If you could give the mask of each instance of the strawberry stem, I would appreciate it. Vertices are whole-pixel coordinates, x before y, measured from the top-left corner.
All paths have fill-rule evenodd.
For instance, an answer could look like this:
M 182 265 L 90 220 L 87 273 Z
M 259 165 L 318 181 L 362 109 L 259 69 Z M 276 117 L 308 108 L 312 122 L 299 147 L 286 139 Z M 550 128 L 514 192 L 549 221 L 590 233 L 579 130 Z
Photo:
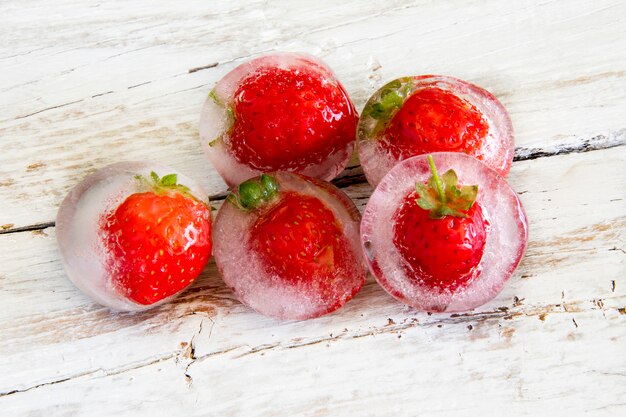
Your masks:
M 430 167 L 437 189 L 442 204 L 446 204 L 446 197 L 441 180 L 438 174 L 432 155 L 428 155 L 428 160 Z

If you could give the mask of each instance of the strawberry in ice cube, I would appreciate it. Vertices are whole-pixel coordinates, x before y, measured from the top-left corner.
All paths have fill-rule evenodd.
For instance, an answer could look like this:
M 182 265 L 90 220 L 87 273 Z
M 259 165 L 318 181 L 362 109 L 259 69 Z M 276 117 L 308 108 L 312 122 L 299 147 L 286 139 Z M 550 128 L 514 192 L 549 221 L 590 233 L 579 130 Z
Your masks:
M 399 162 L 413 156 L 434 152 L 460 152 L 476 157 L 503 176 L 507 175 L 513 158 L 514 144 L 512 124 L 504 106 L 489 92 L 475 85 L 450 77 L 427 75 L 396 79 L 379 89 L 368 101 L 360 117 L 358 129 L 359 156 L 368 181 L 373 185 L 377 185 L 385 174 Z
M 527 243 L 528 233 L 526 218 L 518 196 L 498 174 L 475 158 L 459 153 L 448 152 L 417 156 L 405 160 L 394 167 L 377 186 L 366 207 L 361 226 L 362 245 L 372 273 L 383 288 L 396 298 L 404 303 L 422 310 L 438 312 L 461 311 L 472 309 L 486 303 L 498 294 L 521 260 Z
M 263 314 L 281 319 L 303 320 L 327 314 L 341 307 L 357 293 L 364 283 L 366 267 L 359 244 L 359 229 L 360 215 L 353 202 L 340 190 L 325 181 L 287 172 L 281 172 L 262 175 L 248 180 L 234 188 L 216 217 L 214 233 L 215 239 L 214 257 L 224 280 L 241 302 Z
M 352 153 L 356 140 L 357 113 L 345 90 L 328 67 L 320 60 L 312 56 L 293 53 L 275 53 L 252 60 L 237 67 L 220 80 L 209 94 L 202 111 L 200 123 L 200 132 L 203 148 L 217 171 L 231 187 L 264 172 L 289 171 L 328 180 L 338 175 L 346 165 Z
M 169 300 L 193 282 L 203 270 L 211 254 L 211 211 L 206 193 L 194 182 L 169 168 L 140 162 L 115 164 L 100 170 L 88 177 L 71 191 L 62 203 L 57 216 L 56 229 L 63 262 L 69 277 L 82 291 L 101 304 L 115 310 L 126 311 L 144 310 Z

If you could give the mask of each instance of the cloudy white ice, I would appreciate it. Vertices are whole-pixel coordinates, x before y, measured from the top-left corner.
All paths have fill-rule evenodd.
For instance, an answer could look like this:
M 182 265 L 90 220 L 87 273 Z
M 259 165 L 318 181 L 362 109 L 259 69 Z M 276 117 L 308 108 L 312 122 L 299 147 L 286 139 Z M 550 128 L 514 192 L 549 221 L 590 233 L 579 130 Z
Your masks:
M 411 92 L 426 88 L 438 88 L 452 93 L 475 106 L 483 115 L 489 126 L 489 131 L 482 148 L 477 156 L 487 164 L 500 173 L 506 175 L 512 162 L 514 147 L 513 127 L 507 111 L 497 98 L 487 91 L 480 87 L 452 77 L 429 75 L 427 76 L 405 77 L 393 81 L 382 87 L 372 95 L 365 107 L 371 103 L 378 102 L 389 84 L 395 82 L 402 86 L 411 83 Z M 376 186 L 390 169 L 394 167 L 399 161 L 379 144 L 384 140 L 383 132 L 373 133 L 373 127 L 378 121 L 366 114 L 362 114 L 359 121 L 357 137 L 359 156 L 364 172 L 369 183 Z
M 202 109 L 199 127 L 201 143 L 206 155 L 220 175 L 229 186 L 237 185 L 248 179 L 259 175 L 261 171 L 241 162 L 233 156 L 229 148 L 229 130 L 233 121 L 233 116 L 228 112 L 233 106 L 234 96 L 242 80 L 258 71 L 271 67 L 275 67 L 297 71 L 314 71 L 326 79 L 328 83 L 338 83 L 336 77 L 324 62 L 313 56 L 307 54 L 282 52 L 263 56 L 240 65 L 224 76 L 216 85 L 207 98 Z M 356 144 L 352 140 L 346 147 L 330 155 L 320 164 L 312 164 L 297 172 L 305 175 L 323 179 L 328 181 L 336 177 L 346 166 Z
M 356 264 L 345 270 L 337 270 L 333 281 L 332 294 L 325 298 L 306 290 L 307 286 L 301 283 L 294 283 L 279 276 L 269 273 L 251 244 L 250 231 L 263 212 L 263 208 L 247 212 L 240 209 L 227 200 L 220 210 L 214 222 L 214 245 L 213 252 L 216 263 L 225 283 L 230 287 L 241 302 L 261 313 L 275 318 L 300 320 L 325 314 L 333 304 L 343 305 L 360 289 L 364 282 L 366 268 L 359 242 L 359 229 L 360 215 L 354 203 L 340 190 L 326 182 L 289 173 L 284 172 L 272 174 L 278 181 L 281 192 L 291 191 L 318 198 L 331 211 L 342 226 L 344 236 L 357 260 Z
M 105 167 L 90 175 L 72 189 L 61 204 L 56 220 L 56 233 L 63 264 L 70 280 L 84 293 L 100 304 L 118 311 L 135 311 L 148 309 L 171 300 L 172 296 L 150 305 L 139 304 L 129 299 L 114 286 L 108 274 L 105 261 L 107 254 L 102 242 L 99 223 L 106 214 L 115 209 L 131 194 L 146 191 L 145 183 L 136 179 L 137 174 L 149 179 L 152 170 L 161 177 L 173 173 L 178 175 L 178 182 L 190 188 L 192 194 L 201 201 L 208 201 L 208 196 L 196 182 L 171 168 L 160 165 L 143 162 L 122 162 Z
M 478 184 L 479 190 L 477 198 L 490 225 L 483 256 L 478 267 L 482 269 L 481 274 L 468 284 L 452 294 L 435 292 L 410 278 L 402 267 L 404 260 L 393 242 L 394 232 L 394 214 L 406 196 L 415 190 L 416 182 L 425 183 L 432 174 L 430 170 L 426 155 L 412 157 L 396 165 L 381 181 L 372 195 L 365 209 L 361 226 L 361 238 L 364 252 L 372 273 L 383 288 L 402 302 L 421 310 L 454 312 L 470 310 L 489 301 L 499 293 L 519 263 L 525 250 L 528 236 L 527 221 L 519 198 L 502 177 L 473 157 L 458 153 L 432 153 L 437 170 L 441 173 L 453 168 L 458 176 L 460 185 Z

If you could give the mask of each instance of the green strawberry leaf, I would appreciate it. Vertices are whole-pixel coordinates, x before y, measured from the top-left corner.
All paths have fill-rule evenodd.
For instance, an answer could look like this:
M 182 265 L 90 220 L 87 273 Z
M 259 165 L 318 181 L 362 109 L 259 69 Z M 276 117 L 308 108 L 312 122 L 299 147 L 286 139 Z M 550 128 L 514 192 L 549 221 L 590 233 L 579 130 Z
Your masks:
M 431 188 L 425 184 L 417 183 L 416 186 L 416 190 L 419 196 L 418 202 L 419 206 L 425 210 L 430 211 L 436 209 L 440 205 L 437 193 Z
M 428 159 L 431 170 L 433 174 L 429 179 L 426 184 L 417 183 L 415 187 L 419 197 L 417 200 L 418 205 L 423 209 L 429 211 L 430 217 L 439 219 L 446 216 L 463 217 L 467 217 L 467 211 L 470 210 L 476 200 L 478 192 L 478 185 L 458 186 L 458 178 L 456 172 L 451 169 L 447 171 L 440 177 L 438 173 L 431 155 L 428 155 Z
M 135 175 L 135 179 L 141 183 L 143 187 L 153 190 L 155 193 L 160 194 L 173 190 L 175 190 L 197 201 L 200 201 L 193 195 L 188 187 L 182 184 L 177 184 L 177 174 L 168 174 L 160 178 L 157 173 L 151 170 L 150 175 L 150 181 L 142 175 Z M 208 202 L 203 204 L 208 206 Z
M 457 187 L 458 179 L 456 172 L 451 169 L 447 171 L 441 176 L 442 183 L 443 182 L 447 188 Z
M 221 101 L 217 95 L 214 90 L 211 90 L 208 95 L 215 103 L 216 104 L 220 106 L 224 106 L 223 105 Z
M 278 191 L 278 184 L 275 178 L 266 174 L 262 174 L 260 179 L 263 192 L 263 199 L 268 200 L 274 197 Z
M 255 207 L 263 198 L 263 190 L 261 184 L 255 181 L 246 181 L 239 185 L 238 189 L 239 195 L 239 202 L 243 208 L 248 209 Z
M 161 178 L 160 183 L 160 185 L 167 187 L 174 186 L 177 184 L 177 174 L 168 174 Z
M 396 90 L 386 90 L 381 96 L 381 101 L 374 103 L 369 111 L 369 115 L 373 118 L 379 120 L 389 120 L 392 113 L 393 112 L 401 107 L 403 103 L 403 98 L 401 94 Z
M 402 106 L 404 102 L 414 90 L 414 84 L 411 76 L 394 80 L 382 87 L 380 90 L 379 99 L 369 102 L 363 110 L 363 114 L 369 116 L 377 121 L 371 131 L 369 135 L 376 135 L 386 127 L 388 123 Z
M 187 186 L 180 184 L 176 184 L 174 187 L 181 192 L 185 194 L 191 195 L 191 191 Z
M 224 101 L 219 98 L 215 91 L 216 90 L 211 90 L 208 95 L 209 99 L 210 97 L 216 105 L 224 109 L 226 112 L 227 127 L 220 135 L 209 142 L 208 145 L 209 147 L 213 147 L 218 144 L 223 135 L 229 135 L 232 131 L 234 125 L 236 121 L 236 115 L 233 108 L 225 104 Z

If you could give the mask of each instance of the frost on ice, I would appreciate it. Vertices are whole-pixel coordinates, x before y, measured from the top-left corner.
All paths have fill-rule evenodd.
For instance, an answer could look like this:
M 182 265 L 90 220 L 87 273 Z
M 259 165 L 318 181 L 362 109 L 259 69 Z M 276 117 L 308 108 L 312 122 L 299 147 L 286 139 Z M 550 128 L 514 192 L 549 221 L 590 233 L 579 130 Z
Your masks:
M 329 313 L 344 305 L 363 286 L 366 267 L 359 244 L 359 227 L 360 215 L 353 202 L 341 191 L 332 185 L 323 181 L 290 173 L 283 172 L 269 175 L 276 180 L 278 192 L 257 204 L 246 197 L 253 194 L 242 190 L 242 186 L 225 202 L 217 216 L 214 227 L 214 257 L 223 279 L 241 302 L 263 314 L 277 318 L 301 320 Z M 259 244 L 259 235 L 268 230 L 277 232 Z M 323 235 L 334 230 L 338 231 L 332 242 Z M 286 219 L 293 219 L 289 224 L 275 224 Z M 307 273 L 299 277 L 298 265 Z M 260 184 L 262 177 L 251 180 Z M 279 251 L 274 259 L 272 251 Z M 261 196 L 265 191 L 254 194 Z
M 138 180 L 137 176 L 150 179 L 152 171 L 161 177 L 171 174 L 177 174 L 179 182 L 188 187 L 191 194 L 200 201 L 208 202 L 208 196 L 196 182 L 168 167 L 142 162 L 123 162 L 111 165 L 100 170 L 89 176 L 71 190 L 62 203 L 56 217 L 56 231 L 63 264 L 70 280 L 83 292 L 97 302 L 112 309 L 120 311 L 132 311 L 143 310 L 168 301 L 175 296 L 168 297 L 156 303 L 147 305 L 140 304 L 128 298 L 113 282 L 109 265 L 110 254 L 105 246 L 101 230 L 103 218 L 117 207 L 132 194 L 146 191 L 146 181 Z
M 369 183 L 376 186 L 390 169 L 403 159 L 393 155 L 384 142 L 390 140 L 385 131 L 387 124 L 393 120 L 393 116 L 412 95 L 429 90 L 436 90 L 452 94 L 464 103 L 477 108 L 488 127 L 487 134 L 479 148 L 473 151 L 473 155 L 505 177 L 508 172 L 513 158 L 514 146 L 513 130 L 511 121 L 507 111 L 497 98 L 483 88 L 455 78 L 443 76 L 426 75 L 400 78 L 389 82 L 374 93 L 365 106 L 359 120 L 357 137 L 359 156 L 363 169 Z M 441 127 L 455 123 L 445 114 L 426 115 L 416 114 L 415 124 L 435 122 Z M 458 149 L 432 148 L 440 138 L 436 137 L 422 138 L 426 143 L 430 142 L 431 152 L 440 151 L 458 151 Z
M 452 169 L 458 174 L 459 184 L 478 184 L 478 200 L 490 225 L 482 258 L 478 267 L 481 273 L 467 285 L 452 293 L 435 291 L 409 277 L 404 266 L 404 260 L 394 243 L 394 214 L 407 195 L 415 191 L 416 182 L 425 183 L 431 175 L 426 155 L 409 158 L 395 166 L 380 182 L 371 197 L 364 212 L 361 227 L 361 240 L 366 259 L 372 273 L 383 288 L 401 302 L 422 310 L 451 312 L 470 310 L 487 302 L 498 294 L 519 263 L 525 250 L 528 236 L 527 221 L 519 198 L 502 177 L 475 158 L 459 153 L 432 153 L 433 158 L 438 170 L 442 172 Z
M 280 171 L 296 172 L 329 181 L 338 175 L 345 167 L 352 154 L 356 141 L 355 127 L 357 120 L 356 111 L 347 94 L 330 69 L 320 60 L 310 55 L 293 53 L 275 53 L 254 59 L 238 66 L 222 78 L 209 94 L 202 109 L 199 127 L 202 146 L 207 156 L 217 171 L 229 186 L 236 185 L 263 172 Z M 323 153 L 323 157 L 317 162 L 303 161 L 299 163 L 285 151 L 285 162 L 280 166 L 274 161 L 272 166 L 254 166 L 251 161 L 238 158 L 233 150 L 233 128 L 241 122 L 235 108 L 241 104 L 242 94 L 237 95 L 238 90 L 247 83 L 272 71 L 287 71 L 294 76 L 295 85 L 289 86 L 291 93 L 285 93 L 285 103 L 270 103 L 262 109 L 267 111 L 268 124 L 272 123 L 272 111 L 278 111 L 282 119 L 288 119 L 295 124 L 303 122 L 296 116 L 301 108 L 313 100 L 317 106 L 307 107 L 306 111 L 317 114 L 318 122 L 324 124 L 321 119 L 325 120 L 327 127 L 334 137 L 327 139 L 345 144 L 333 151 L 327 144 L 316 150 Z M 333 113 L 328 105 L 329 98 L 317 91 L 308 92 L 300 89 L 307 77 L 321 81 L 325 94 L 332 90 L 334 99 L 341 101 L 345 111 L 341 113 Z M 304 149 L 304 145 L 311 146 L 311 138 L 299 137 L 315 130 L 316 126 L 302 126 L 308 128 L 300 130 L 298 134 L 284 140 L 294 141 L 295 148 Z M 334 127 L 347 122 L 350 126 L 348 134 Z M 278 105 L 281 110 L 272 110 L 273 105 Z M 253 149 L 251 156 L 258 156 Z M 277 135 L 284 134 L 278 128 Z M 267 88 L 279 88 L 274 85 Z M 289 111 L 293 114 L 281 114 Z M 270 141 L 274 138 L 265 138 Z

